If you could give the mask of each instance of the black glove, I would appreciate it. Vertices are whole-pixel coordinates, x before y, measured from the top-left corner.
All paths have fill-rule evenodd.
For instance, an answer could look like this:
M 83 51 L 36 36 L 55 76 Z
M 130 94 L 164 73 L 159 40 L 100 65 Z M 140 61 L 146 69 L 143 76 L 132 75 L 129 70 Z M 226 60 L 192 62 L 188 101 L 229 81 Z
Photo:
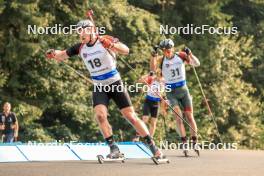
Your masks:
M 184 51 L 187 55 L 191 54 L 191 50 L 187 47 L 186 48 L 185 46 Z
M 157 52 L 158 52 L 159 46 L 160 45 L 156 45 L 154 46 L 153 47 L 154 51 Z
M 156 45 L 154 46 L 153 47 L 153 52 L 152 50 L 151 54 L 153 57 L 157 56 L 159 47 L 160 46 Z

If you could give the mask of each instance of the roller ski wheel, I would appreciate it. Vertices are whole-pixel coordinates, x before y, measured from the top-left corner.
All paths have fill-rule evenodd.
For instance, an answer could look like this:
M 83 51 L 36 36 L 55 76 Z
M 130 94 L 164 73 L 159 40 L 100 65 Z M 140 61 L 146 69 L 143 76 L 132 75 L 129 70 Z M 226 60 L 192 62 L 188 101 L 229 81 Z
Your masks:
M 101 155 L 97 155 L 98 162 L 101 164 L 105 163 L 104 162 L 104 157 Z

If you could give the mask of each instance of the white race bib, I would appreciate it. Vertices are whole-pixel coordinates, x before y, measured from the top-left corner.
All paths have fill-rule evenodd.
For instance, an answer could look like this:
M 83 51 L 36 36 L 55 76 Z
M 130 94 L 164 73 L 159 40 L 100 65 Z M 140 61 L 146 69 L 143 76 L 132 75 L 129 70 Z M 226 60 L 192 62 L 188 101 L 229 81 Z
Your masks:
M 185 84 L 186 76 L 185 65 L 183 60 L 182 60 L 176 53 L 172 59 L 168 59 L 165 57 L 163 61 L 162 68 L 162 74 L 165 80 L 166 85 L 175 85 L 180 84 L 178 85 Z
M 86 67 L 90 73 L 92 79 L 94 83 L 95 84 L 108 85 L 112 83 L 121 79 L 120 75 L 116 68 L 116 60 L 112 57 L 114 56 L 115 58 L 115 54 L 113 53 L 112 52 L 113 56 L 109 53 L 111 51 L 107 51 L 99 41 L 98 41 L 92 46 L 83 45 L 80 50 L 80 55 L 84 62 L 86 66 Z

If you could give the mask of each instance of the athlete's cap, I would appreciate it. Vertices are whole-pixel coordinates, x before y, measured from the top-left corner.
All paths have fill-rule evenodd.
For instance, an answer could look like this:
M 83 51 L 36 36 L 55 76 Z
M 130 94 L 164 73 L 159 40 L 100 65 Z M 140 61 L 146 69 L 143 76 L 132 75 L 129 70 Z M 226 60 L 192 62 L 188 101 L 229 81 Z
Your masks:
M 159 45 L 160 48 L 163 49 L 169 49 L 173 47 L 174 47 L 174 42 L 170 39 L 165 39 L 161 41 Z
M 94 26 L 93 22 L 91 20 L 85 19 L 87 20 L 82 20 L 78 22 L 76 26 L 77 28 L 82 27 L 80 28 L 93 27 Z

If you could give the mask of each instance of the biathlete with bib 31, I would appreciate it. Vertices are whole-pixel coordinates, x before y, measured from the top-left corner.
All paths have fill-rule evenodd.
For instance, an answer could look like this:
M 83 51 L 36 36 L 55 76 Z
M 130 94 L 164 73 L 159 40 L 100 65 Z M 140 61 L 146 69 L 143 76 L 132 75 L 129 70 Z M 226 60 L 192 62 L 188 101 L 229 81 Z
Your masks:
M 189 48 L 185 48 L 184 51 L 179 52 L 175 52 L 174 46 L 174 42 L 170 39 L 165 39 L 160 42 L 159 47 L 162 51 L 163 55 L 161 56 L 158 55 L 157 49 L 152 53 L 151 64 L 151 70 L 156 70 L 160 68 L 162 73 L 163 79 L 164 77 L 166 87 L 171 88 L 171 91 L 167 91 L 166 94 L 170 105 L 176 113 L 174 113 L 179 134 L 181 138 L 181 143 L 185 144 L 187 141 L 186 133 L 183 121 L 179 116 L 183 117 L 183 112 L 189 123 L 190 129 L 191 139 L 194 145 L 194 147 L 197 142 L 197 126 L 193 114 L 193 109 L 192 98 L 189 92 L 188 87 L 186 83 L 186 76 L 185 65 L 192 65 L 196 67 L 200 65 L 199 60 L 194 56 Z M 184 147 L 184 153 L 187 157 L 187 152 L 188 152 L 186 147 Z M 181 146 L 187 146 L 183 145 Z

